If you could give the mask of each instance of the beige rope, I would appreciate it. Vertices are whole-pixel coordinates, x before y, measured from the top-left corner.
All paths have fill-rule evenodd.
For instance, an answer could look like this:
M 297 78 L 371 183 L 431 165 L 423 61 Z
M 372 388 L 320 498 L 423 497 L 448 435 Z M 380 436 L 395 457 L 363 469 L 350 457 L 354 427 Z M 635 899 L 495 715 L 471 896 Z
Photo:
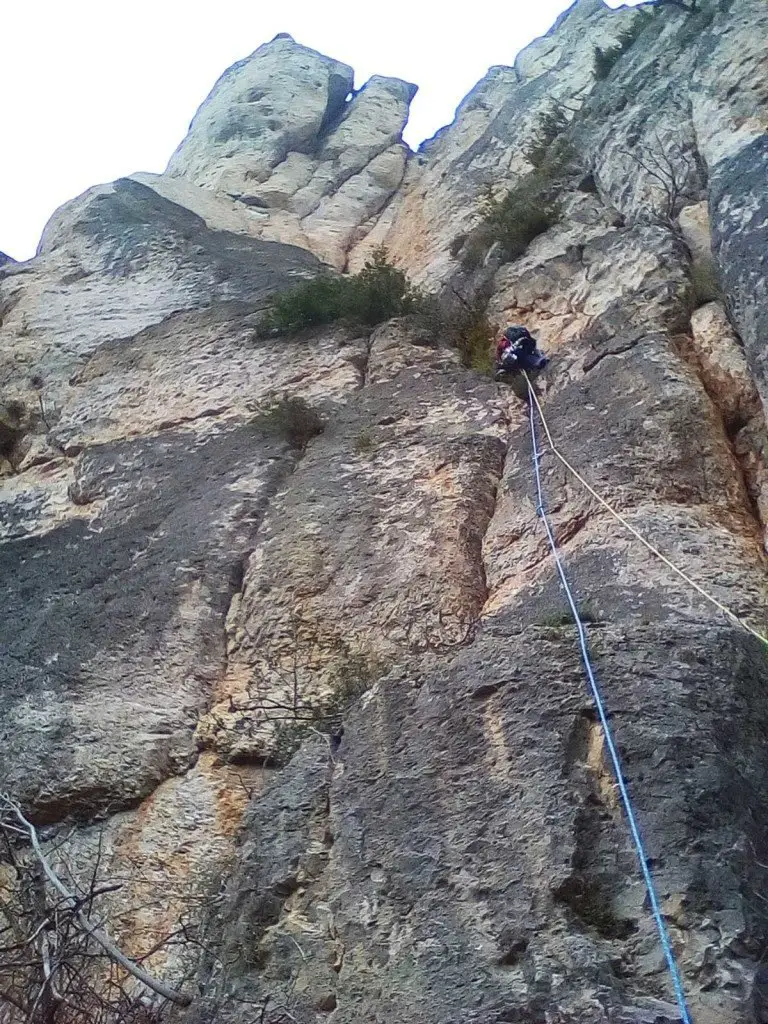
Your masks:
M 552 437 L 541 405 L 527 374 L 522 371 L 528 384 L 529 394 L 534 401 L 552 453 L 595 499 L 628 531 L 648 550 L 710 603 L 734 622 L 768 646 L 768 638 L 752 627 L 712 595 L 675 564 L 650 542 L 609 502 L 602 497 L 584 478 L 558 449 Z

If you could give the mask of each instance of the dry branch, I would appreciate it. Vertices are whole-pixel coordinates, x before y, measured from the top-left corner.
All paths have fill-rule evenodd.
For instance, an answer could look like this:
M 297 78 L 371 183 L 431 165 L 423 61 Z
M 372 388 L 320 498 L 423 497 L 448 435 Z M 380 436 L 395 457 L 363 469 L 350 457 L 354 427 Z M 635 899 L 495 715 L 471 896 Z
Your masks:
M 62 898 L 82 933 L 102 948 L 109 958 L 152 991 L 166 999 L 181 1006 L 187 1006 L 192 1002 L 191 997 L 168 986 L 156 979 L 123 953 L 109 938 L 99 926 L 91 922 L 81 909 L 84 902 L 69 891 L 49 863 L 40 845 L 36 828 L 24 815 L 18 804 L 5 794 L 0 794 L 0 807 L 12 813 L 23 828 L 5 825 L 10 831 L 25 834 L 29 839 L 36 858 L 49 882 Z M 58 995 L 50 975 L 50 969 L 46 958 L 47 948 L 44 943 L 43 963 L 46 983 L 55 999 Z

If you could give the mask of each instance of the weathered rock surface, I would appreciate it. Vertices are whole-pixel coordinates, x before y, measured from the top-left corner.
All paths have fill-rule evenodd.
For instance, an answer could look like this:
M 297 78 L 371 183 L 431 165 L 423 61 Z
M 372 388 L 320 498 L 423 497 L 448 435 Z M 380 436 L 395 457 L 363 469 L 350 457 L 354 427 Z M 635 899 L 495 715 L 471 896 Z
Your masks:
M 341 269 L 351 244 L 359 239 L 370 219 L 379 213 L 403 180 L 407 150 L 401 139 L 415 87 L 398 80 L 375 76 L 353 97 L 353 70 L 294 42 L 290 36 L 281 35 L 226 72 L 197 113 L 189 133 L 169 162 L 167 174 L 222 193 L 259 212 L 249 220 L 254 228 L 261 220 L 260 235 L 302 244 Z
M 414 87 L 377 76 L 352 97 L 352 70 L 280 36 L 223 75 L 163 175 L 141 174 L 90 190 L 53 215 L 35 260 L 0 269 L 0 588 L 0 779 L 44 827 L 51 859 L 76 885 L 121 880 L 98 904 L 125 950 L 195 997 L 184 1023 L 483 1024 L 655 1024 L 679 1019 L 555 569 L 536 508 L 527 409 L 410 320 L 391 321 L 370 332 L 337 325 L 294 338 L 254 337 L 268 296 L 331 266 L 354 268 L 381 241 L 424 287 L 487 295 L 490 320 L 528 323 L 554 359 L 538 388 L 550 432 L 564 453 L 625 518 L 715 598 L 760 631 L 767 621 L 765 444 L 765 4 L 703 0 L 693 16 L 674 6 L 610 12 L 597 0 L 579 0 L 549 34 L 477 85 L 446 129 L 414 156 L 400 138 Z M 760 963 L 766 946 L 768 660 L 764 646 L 649 553 L 546 451 L 540 461 L 548 511 L 581 608 L 695 1024 L 752 1024 L 761 1011 Z M 492 252 L 475 272 L 461 269 L 456 240 L 477 224 L 484 185 L 512 185 L 531 168 L 525 152 L 552 103 L 563 104 L 581 169 L 562 187 L 561 220 L 511 263 Z M 298 444 L 268 409 L 298 396 L 322 419 L 322 433 Z M 597 82 L 593 49 L 618 42 L 629 27 L 637 36 Z M 704 302 L 694 268 L 715 258 L 723 299 Z M 0 973 L 0 1021 L 18 1019 L 3 999 Z

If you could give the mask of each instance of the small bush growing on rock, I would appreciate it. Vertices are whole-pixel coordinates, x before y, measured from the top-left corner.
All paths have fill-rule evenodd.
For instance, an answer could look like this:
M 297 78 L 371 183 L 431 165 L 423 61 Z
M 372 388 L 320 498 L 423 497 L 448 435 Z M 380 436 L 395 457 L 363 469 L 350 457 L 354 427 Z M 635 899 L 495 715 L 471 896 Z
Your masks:
M 0 400 L 0 459 L 4 459 L 10 463 L 11 467 L 15 471 L 18 465 L 20 444 L 30 428 L 30 413 L 25 402 L 19 399 L 9 399 L 4 401 Z
M 482 267 L 494 240 L 492 232 L 485 224 L 481 224 L 468 234 L 466 238 L 460 253 L 460 261 L 462 269 L 467 273 L 471 273 Z
M 531 142 L 525 151 L 525 156 L 535 168 L 541 167 L 546 161 L 550 148 L 557 138 L 562 135 L 568 126 L 568 118 L 561 108 L 553 105 L 543 112 L 532 134 Z
M 560 628 L 573 626 L 574 622 L 572 612 L 568 609 L 563 609 L 562 611 L 558 611 L 544 617 L 537 622 L 538 625 L 550 628 Z M 582 622 L 587 624 L 599 622 L 599 617 L 597 613 L 590 605 L 587 604 L 579 607 L 579 612 Z
M 454 292 L 453 296 L 438 297 L 433 295 L 423 297 L 414 317 L 418 326 L 435 339 L 440 339 L 458 351 L 463 366 L 484 373 L 490 373 L 493 366 L 491 342 L 493 331 L 486 313 L 486 302 L 480 294 L 471 303 Z
M 369 454 L 376 448 L 376 443 L 370 431 L 366 429 L 361 431 L 354 440 L 353 446 L 355 453 L 362 455 Z
M 467 233 L 463 232 L 456 236 L 449 245 L 449 251 L 452 258 L 457 258 L 463 247 L 467 239 Z
M 478 372 L 490 374 L 493 369 L 492 340 L 492 328 L 486 314 L 479 309 L 475 309 L 472 314 L 467 317 L 459 333 L 456 345 L 463 365 Z
M 599 47 L 594 47 L 594 74 L 598 81 L 606 79 L 619 58 L 630 48 L 647 24 L 648 15 L 644 12 L 639 12 L 632 23 L 618 38 L 617 43 L 604 49 Z
M 621 47 L 617 46 L 606 48 L 594 47 L 594 70 L 595 78 L 599 81 L 606 79 L 617 61 L 623 52 Z
M 698 0 L 656 0 L 656 6 L 660 7 L 665 6 L 672 6 L 680 8 L 691 13 L 695 12 L 697 9 Z
M 344 319 L 371 326 L 407 312 L 417 304 L 419 296 L 409 285 L 406 274 L 390 262 L 386 248 L 377 247 L 358 274 L 346 276 L 321 275 L 273 298 L 260 323 L 257 334 L 261 336 L 287 333 Z
M 316 410 L 301 398 L 294 397 L 283 399 L 255 417 L 251 422 L 267 431 L 282 436 L 294 450 L 303 451 L 311 439 L 323 432 L 325 423 Z
M 713 22 L 717 12 L 716 6 L 705 9 L 698 9 L 694 7 L 685 7 L 691 16 L 682 22 L 675 37 L 677 48 L 681 51 L 700 36 Z
M 290 713 L 279 721 L 275 730 L 274 743 L 274 753 L 270 759 L 277 767 L 285 766 L 310 732 L 324 733 L 330 737 L 339 737 L 343 730 L 344 717 L 356 700 L 369 690 L 386 671 L 386 666 L 376 659 L 351 652 L 344 644 L 339 643 L 339 659 L 329 681 L 329 689 L 325 696 L 312 698 L 299 694 L 296 706 L 288 709 Z
M 482 200 L 483 220 L 468 241 L 466 250 L 471 242 L 476 248 L 484 244 L 487 250 L 492 244 L 498 244 L 504 261 L 510 261 L 521 256 L 532 241 L 559 221 L 560 209 L 556 196 L 565 158 L 560 154 L 551 155 L 501 196 L 497 196 L 492 188 L 488 188 Z
M 686 202 L 697 201 L 701 193 L 702 174 L 696 152 L 682 144 L 675 138 L 663 137 L 656 131 L 641 140 L 635 136 L 631 147 L 618 149 L 640 170 L 647 216 L 670 226 Z
M 485 203 L 485 225 L 489 230 L 493 241 L 499 243 L 505 260 L 512 260 L 522 255 L 533 240 L 558 222 L 560 215 L 559 205 L 541 194 L 532 175 L 498 199 L 491 197 Z
M 723 292 L 718 278 L 717 269 L 713 259 L 699 258 L 693 260 L 691 268 L 692 309 L 694 310 L 707 303 L 717 301 L 722 302 L 724 298 Z

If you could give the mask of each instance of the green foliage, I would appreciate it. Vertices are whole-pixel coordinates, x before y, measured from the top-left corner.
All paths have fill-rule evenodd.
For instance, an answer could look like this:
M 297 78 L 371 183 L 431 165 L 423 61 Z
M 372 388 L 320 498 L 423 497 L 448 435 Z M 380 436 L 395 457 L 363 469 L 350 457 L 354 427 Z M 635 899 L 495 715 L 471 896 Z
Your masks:
M 25 402 L 20 399 L 11 398 L 4 401 L 0 399 L 0 459 L 7 460 L 15 472 L 18 463 L 19 445 L 30 429 L 31 419 L 30 412 Z
M 556 139 L 563 134 L 569 124 L 567 116 L 560 107 L 553 105 L 543 112 L 532 134 L 532 140 L 525 152 L 525 156 L 535 168 L 541 167 L 546 161 L 550 148 Z
M 261 336 L 286 333 L 346 319 L 368 326 L 372 326 L 390 318 L 410 311 L 418 303 L 419 295 L 410 288 L 406 275 L 389 261 L 387 250 L 383 247 L 377 247 L 359 274 L 347 276 L 321 275 L 273 298 L 260 323 L 257 334 Z
M 717 12 L 717 8 L 713 7 L 702 9 L 691 7 L 685 9 L 691 14 L 680 25 L 675 38 L 675 42 L 679 50 L 683 49 L 700 36 L 713 22 Z
M 354 451 L 358 454 L 362 455 L 371 453 L 376 448 L 376 443 L 370 431 L 365 429 L 358 434 L 353 443 Z
M 594 47 L 594 70 L 595 78 L 599 81 L 606 79 L 622 52 L 621 47 L 616 46 L 607 48 Z
M 458 235 L 453 239 L 449 246 L 449 250 L 451 257 L 455 259 L 458 256 L 465 244 L 468 236 L 466 232 Z
M 251 423 L 270 433 L 278 434 L 285 439 L 293 450 L 303 451 L 310 440 L 321 433 L 325 425 L 323 420 L 314 408 L 300 398 L 292 397 L 281 400 L 252 419 Z
M 492 328 L 485 313 L 476 308 L 468 317 L 459 333 L 456 345 L 463 365 L 478 372 L 489 374 L 493 371 L 492 338 Z
M 489 226 L 481 224 L 467 235 L 461 251 L 460 260 L 462 268 L 466 273 L 471 273 L 477 270 L 482 266 L 490 248 L 494 241 L 493 233 Z
M 330 735 L 341 732 L 344 717 L 350 708 L 386 671 L 386 666 L 376 660 L 352 653 L 344 644 L 340 645 L 341 657 L 331 677 L 329 691 L 324 697 L 313 700 L 301 699 L 295 711 L 295 717 L 279 721 L 275 731 L 273 762 L 280 766 L 285 765 L 290 759 L 310 732 L 318 732 Z
M 692 311 L 707 303 L 715 301 L 723 302 L 724 296 L 714 259 L 700 258 L 694 258 L 691 268 L 691 288 L 692 296 L 691 301 Z
M 560 221 L 560 209 L 557 198 L 564 179 L 574 166 L 574 151 L 563 134 L 568 124 L 565 114 L 555 106 L 544 113 L 526 155 L 534 167 L 510 189 L 499 195 L 492 185 L 487 185 L 480 202 L 482 220 L 471 232 L 454 240 L 451 254 L 458 255 L 463 269 L 470 274 L 482 266 L 491 248 L 497 244 L 503 261 L 510 261 L 522 255 L 532 240 Z
M 570 609 L 566 610 L 564 610 L 553 613 L 538 620 L 537 625 L 553 628 L 560 628 L 574 626 L 574 621 Z M 586 605 L 579 607 L 579 613 L 583 622 L 588 624 L 598 622 L 599 620 L 597 613 L 590 605 Z
M 698 0 L 656 0 L 655 5 L 658 8 L 671 6 L 679 8 L 692 13 L 696 12 L 697 8 Z
M 521 184 L 510 190 L 500 199 L 489 197 L 484 204 L 484 223 L 490 230 L 492 241 L 500 243 L 503 256 L 507 262 L 523 255 L 531 241 L 557 223 L 560 217 L 560 211 L 557 203 L 544 197 L 529 181 L 524 180 Z
M 480 297 L 469 303 L 454 294 L 453 298 L 445 297 L 439 298 L 433 295 L 423 297 L 414 316 L 415 323 L 432 338 L 441 339 L 459 352 L 462 365 L 481 373 L 491 373 L 493 368 L 492 341 L 493 330 L 486 314 L 486 303 Z
M 492 244 L 499 243 L 503 257 L 507 262 L 522 255 L 532 241 L 559 221 L 560 209 L 555 197 L 560 179 L 569 155 L 564 150 L 556 153 L 550 152 L 543 162 L 499 198 L 489 187 L 482 201 L 483 220 L 481 226 L 483 237 Z
M 630 48 L 647 25 L 650 16 L 644 11 L 637 14 L 629 27 L 619 35 L 615 45 L 603 49 L 599 47 L 594 47 L 594 70 L 595 76 L 598 81 L 606 79 L 619 58 Z

